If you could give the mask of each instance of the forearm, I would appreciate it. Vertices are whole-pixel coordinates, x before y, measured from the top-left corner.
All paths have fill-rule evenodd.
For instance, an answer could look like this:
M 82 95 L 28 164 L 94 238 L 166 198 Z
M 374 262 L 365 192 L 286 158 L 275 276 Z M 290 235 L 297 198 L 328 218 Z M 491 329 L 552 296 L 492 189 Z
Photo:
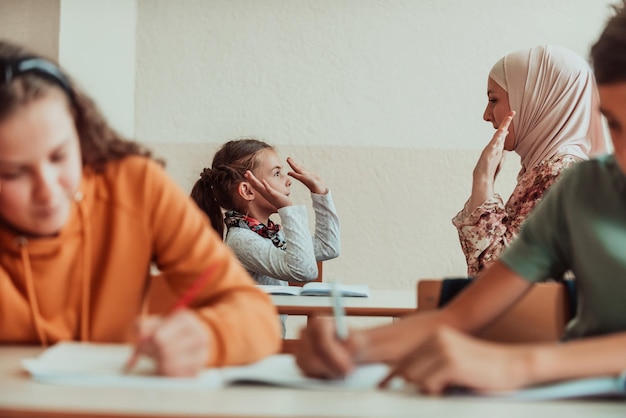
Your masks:
M 518 276 L 502 263 L 495 262 L 480 278 L 476 280 L 443 309 L 429 312 L 418 312 L 388 325 L 363 331 L 364 348 L 358 357 L 358 361 L 369 362 L 381 361 L 386 362 L 393 362 L 399 360 L 428 338 L 441 326 L 446 326 L 467 333 L 475 333 L 497 317 L 520 298 L 533 284 Z
M 475 175 L 473 180 L 472 187 L 471 195 L 467 203 L 466 208 L 466 213 L 471 213 L 475 209 L 481 205 L 486 201 L 494 196 L 494 184 L 493 179 L 489 179 L 487 176 L 481 175 Z
M 207 360 L 207 366 L 219 366 L 243 364 L 257 361 L 266 356 L 278 352 L 281 342 L 281 332 L 276 310 L 268 296 L 252 286 L 234 289 L 227 295 L 222 296 L 214 304 L 197 310 L 197 315 L 205 325 L 209 336 L 209 356 Z
M 582 339 L 559 344 L 530 346 L 520 348 L 526 351 L 526 367 L 521 372 L 525 374 L 524 380 L 528 385 L 533 384 L 558 380 L 590 377 L 604 375 L 616 375 L 626 370 L 626 332 L 617 334 Z
M 305 281 L 314 280 L 318 274 L 313 241 L 308 224 L 307 210 L 302 204 L 288 208 L 283 208 L 279 210 L 285 238 L 287 245 L 285 251 L 273 251 L 272 256 L 275 266 L 282 270 L 282 277 L 274 276 L 286 280 L 290 280 Z
M 364 363 L 377 362 L 393 363 L 403 358 L 418 345 L 433 334 L 436 329 L 444 325 L 456 328 L 462 328 L 462 323 L 447 311 L 443 310 L 434 310 L 436 311 L 419 312 L 387 325 L 365 330 L 362 335 L 365 348 L 361 352 L 357 360 Z
M 368 329 L 363 332 L 364 349 L 359 354 L 357 360 L 364 363 L 377 362 L 387 362 L 392 363 L 402 358 L 411 351 L 424 335 L 434 328 L 434 323 L 437 319 L 437 312 L 427 312 L 429 313 L 418 314 L 396 321 L 389 325 Z
M 332 259 L 339 256 L 341 246 L 340 241 L 340 229 L 339 220 L 330 191 L 324 195 L 311 194 L 315 216 L 315 234 L 313 242 L 316 259 L 322 261 Z

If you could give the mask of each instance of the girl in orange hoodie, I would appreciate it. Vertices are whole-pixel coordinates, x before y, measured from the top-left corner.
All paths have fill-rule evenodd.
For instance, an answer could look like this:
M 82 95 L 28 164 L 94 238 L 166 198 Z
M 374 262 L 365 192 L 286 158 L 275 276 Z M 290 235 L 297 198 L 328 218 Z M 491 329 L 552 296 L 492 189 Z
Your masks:
M 38 344 L 47 345 L 63 340 L 103 342 L 127 342 L 138 335 L 138 351 L 156 359 L 160 373 L 168 375 L 193 375 L 203 367 L 239 364 L 257 360 L 278 350 L 280 334 L 272 301 L 256 288 L 235 257 L 210 226 L 206 217 L 139 144 L 124 139 L 109 126 L 94 104 L 55 63 L 0 40 L 0 343 Z M 155 263 L 173 290 L 180 295 L 205 271 L 213 272 L 207 283 L 189 307 L 164 317 L 151 317 L 135 322 L 141 312 L 149 282 L 150 263 Z

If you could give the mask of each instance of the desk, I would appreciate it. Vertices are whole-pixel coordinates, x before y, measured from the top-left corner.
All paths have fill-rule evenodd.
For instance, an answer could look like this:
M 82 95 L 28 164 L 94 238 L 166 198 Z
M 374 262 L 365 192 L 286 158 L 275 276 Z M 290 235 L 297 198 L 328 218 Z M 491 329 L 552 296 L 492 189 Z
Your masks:
M 256 386 L 235 386 L 212 391 L 175 391 L 73 387 L 43 384 L 32 381 L 20 368 L 20 358 L 37 356 L 41 348 L 7 347 L 0 346 L 0 418 L 110 418 L 115 417 L 136 418 L 157 417 L 161 418 L 204 417 L 210 418 L 227 417 L 267 418 L 272 417 L 331 417 L 335 418 L 362 417 L 370 418 L 447 417 L 488 418 L 492 417 L 525 418 L 530 417 L 537 418 L 563 416 L 570 418 L 580 418 L 593 416 L 608 417 L 623 417 L 626 410 L 626 403 L 617 401 L 582 401 L 527 403 L 519 403 L 480 398 L 429 398 L 407 393 L 376 391 L 314 391 Z
M 398 317 L 417 311 L 417 296 L 415 290 L 384 290 L 372 289 L 370 297 L 343 297 L 345 311 L 348 316 Z M 272 299 L 280 314 L 313 316 L 332 314 L 332 308 L 331 297 L 321 296 L 297 296 L 271 295 Z

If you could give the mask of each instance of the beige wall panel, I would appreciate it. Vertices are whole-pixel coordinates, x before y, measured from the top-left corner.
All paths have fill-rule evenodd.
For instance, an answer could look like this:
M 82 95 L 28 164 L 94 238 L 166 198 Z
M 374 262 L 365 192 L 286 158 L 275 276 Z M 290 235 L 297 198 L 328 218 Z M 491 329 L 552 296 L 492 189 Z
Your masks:
M 60 0 L 0 0 L 0 38 L 11 40 L 19 43 L 40 54 L 56 59 L 58 59 L 59 28 Z

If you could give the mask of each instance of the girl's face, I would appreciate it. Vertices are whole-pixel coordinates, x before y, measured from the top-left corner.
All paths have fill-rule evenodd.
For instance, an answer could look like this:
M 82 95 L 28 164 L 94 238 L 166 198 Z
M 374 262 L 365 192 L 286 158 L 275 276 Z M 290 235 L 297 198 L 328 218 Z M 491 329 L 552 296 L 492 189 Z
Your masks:
M 511 110 L 509 102 L 508 93 L 497 83 L 492 78 L 488 78 L 488 103 L 484 112 L 483 117 L 484 120 L 492 123 L 494 129 L 498 129 L 500 124 Z M 515 135 L 512 121 L 508 128 L 509 133 L 505 139 L 504 150 L 509 151 L 513 151 L 515 148 Z
M 82 165 L 79 141 L 74 122 L 69 110 L 66 98 L 59 92 L 50 92 L 43 97 L 35 100 L 20 108 L 0 122 L 0 217 L 15 228 L 29 235 L 36 236 L 49 236 L 58 233 L 67 221 L 75 194 L 78 190 L 82 174 Z
M 609 128 L 614 149 L 614 154 L 622 172 L 626 174 L 626 82 L 621 82 L 617 83 L 600 85 L 598 87 L 600 98 L 600 110 L 605 117 Z
M 291 179 L 283 169 L 283 166 L 276 152 L 273 149 L 267 148 L 260 151 L 257 156 L 257 167 L 253 170 L 253 174 L 260 180 L 266 180 L 271 187 L 277 191 L 288 196 L 290 193 Z M 257 194 L 256 200 L 258 204 L 273 213 L 278 210 L 259 194 Z

